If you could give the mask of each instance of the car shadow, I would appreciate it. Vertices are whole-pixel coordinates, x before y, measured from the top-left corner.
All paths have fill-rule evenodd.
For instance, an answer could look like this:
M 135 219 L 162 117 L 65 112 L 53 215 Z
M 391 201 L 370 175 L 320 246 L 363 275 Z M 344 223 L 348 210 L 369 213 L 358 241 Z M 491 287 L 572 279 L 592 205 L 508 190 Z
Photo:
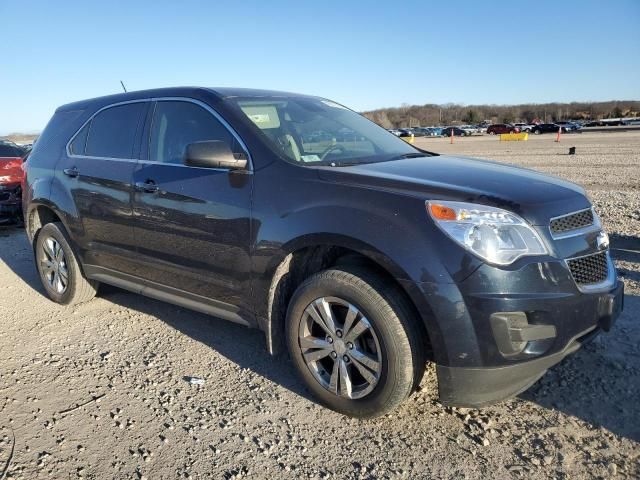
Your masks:
M 39 294 L 46 297 L 46 292 L 39 279 L 34 263 L 32 250 L 23 228 L 14 224 L 5 224 L 0 226 L 0 261 L 3 262 L 30 287 Z M 4 240 L 10 238 L 10 241 Z M 10 242 L 10 246 L 6 245 Z
M 532 402 L 552 411 L 558 411 L 587 423 L 596 428 L 604 428 L 615 434 L 636 441 L 640 441 L 640 372 L 640 328 L 636 321 L 640 308 L 640 296 L 626 294 L 625 299 L 625 310 L 610 333 L 604 333 L 572 355 L 553 367 L 531 388 L 519 395 L 520 399 Z
M 242 368 L 247 368 L 262 376 L 315 403 L 315 399 L 299 380 L 286 353 L 274 357 L 267 352 L 265 336 L 261 331 L 169 304 L 136 294 L 108 285 L 101 285 L 98 296 L 117 305 L 156 317 L 175 329 L 221 354 Z M 47 297 L 33 262 L 33 254 L 23 229 L 13 226 L 1 226 L 0 231 L 0 262 L 4 262 L 23 282 L 39 294 Z M 11 247 L 7 248 L 3 247 L 3 241 L 11 237 Z
M 627 235 L 611 234 L 610 236 L 611 250 L 613 257 L 620 262 L 625 262 L 640 265 L 640 237 Z M 624 263 L 618 266 L 619 273 L 622 278 L 640 282 L 640 268 L 628 268 Z
M 99 297 L 125 308 L 141 312 L 159 319 L 176 330 L 205 345 L 242 368 L 248 369 L 265 378 L 312 402 L 317 403 L 315 399 L 299 379 L 286 352 L 276 356 L 271 355 L 267 352 L 265 335 L 262 331 L 220 319 L 129 292 L 107 285 L 100 285 Z
M 640 312 L 640 296 L 627 294 L 625 298 L 625 311 L 618 321 L 611 333 L 602 335 L 548 371 L 546 375 L 527 391 L 519 395 L 519 399 L 537 404 L 552 412 L 562 412 L 596 428 L 602 428 L 635 441 L 640 441 L 640 405 L 637 401 L 640 384 L 640 324 L 634 320 Z M 147 314 L 161 320 L 173 328 L 214 350 L 242 368 L 246 368 L 312 402 L 317 403 L 298 377 L 286 354 L 273 357 L 266 351 L 264 334 L 260 331 L 135 294 L 104 284 L 100 290 L 100 297 L 119 306 Z M 34 266 L 28 242 L 25 235 L 16 250 L 0 248 L 0 259 L 37 293 L 45 294 Z M 0 228 L 0 246 L 4 237 L 24 234 L 17 229 Z

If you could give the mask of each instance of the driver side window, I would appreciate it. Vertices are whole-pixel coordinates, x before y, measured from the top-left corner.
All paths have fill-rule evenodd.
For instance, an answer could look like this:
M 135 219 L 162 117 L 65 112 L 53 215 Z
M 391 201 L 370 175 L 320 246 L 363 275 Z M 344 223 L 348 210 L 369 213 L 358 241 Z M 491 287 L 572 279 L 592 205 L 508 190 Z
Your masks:
M 225 142 L 235 152 L 235 139 L 226 127 L 222 124 L 209 112 L 200 106 L 190 102 L 182 101 L 157 101 L 153 116 L 150 135 L 149 160 L 171 164 L 182 164 L 186 146 L 191 143 L 209 140 L 217 140 Z

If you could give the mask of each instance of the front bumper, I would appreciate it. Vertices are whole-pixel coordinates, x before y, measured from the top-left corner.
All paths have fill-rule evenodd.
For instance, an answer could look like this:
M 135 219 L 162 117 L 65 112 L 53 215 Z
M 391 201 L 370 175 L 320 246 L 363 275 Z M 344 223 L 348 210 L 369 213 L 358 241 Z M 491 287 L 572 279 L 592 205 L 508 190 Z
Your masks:
M 573 336 L 561 350 L 531 360 L 504 366 L 475 368 L 436 366 L 438 376 L 440 401 L 444 404 L 452 406 L 479 408 L 516 395 L 526 390 L 533 384 L 551 367 L 568 355 L 578 350 L 581 346 L 594 338 L 601 332 L 610 330 L 623 308 L 624 298 L 624 283 L 618 282 L 617 286 L 609 292 L 598 296 L 595 324 Z
M 439 386 L 440 401 L 445 405 L 477 408 L 514 396 L 530 387 L 550 368 L 601 332 L 610 330 L 623 307 L 624 297 L 624 284 L 616 279 L 615 273 L 609 286 L 589 293 L 578 290 L 565 266 L 559 262 L 550 262 L 544 265 L 533 263 L 512 271 L 503 271 L 489 267 L 480 269 L 465 281 L 458 284 L 422 284 L 418 287 L 429 301 L 433 325 L 427 325 L 434 353 Z M 554 333 L 528 342 L 521 352 L 507 356 L 501 346 L 499 333 L 492 326 L 492 317 L 498 312 L 515 312 L 528 319 L 528 326 L 543 327 L 547 334 L 550 330 Z M 520 327 L 512 330 L 521 335 Z

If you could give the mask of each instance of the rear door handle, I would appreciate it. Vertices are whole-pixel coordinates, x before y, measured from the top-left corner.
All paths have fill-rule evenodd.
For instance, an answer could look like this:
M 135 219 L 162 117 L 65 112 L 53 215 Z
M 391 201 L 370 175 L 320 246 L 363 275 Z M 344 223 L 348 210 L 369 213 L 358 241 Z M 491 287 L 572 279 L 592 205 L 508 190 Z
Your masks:
M 73 168 L 67 168 L 63 170 L 63 173 L 68 176 L 72 178 L 75 178 L 79 176 L 79 170 L 75 167 L 71 167 Z
M 144 182 L 136 182 L 135 185 L 135 189 L 138 191 L 148 193 L 156 193 L 159 189 L 158 185 L 152 180 L 147 180 Z

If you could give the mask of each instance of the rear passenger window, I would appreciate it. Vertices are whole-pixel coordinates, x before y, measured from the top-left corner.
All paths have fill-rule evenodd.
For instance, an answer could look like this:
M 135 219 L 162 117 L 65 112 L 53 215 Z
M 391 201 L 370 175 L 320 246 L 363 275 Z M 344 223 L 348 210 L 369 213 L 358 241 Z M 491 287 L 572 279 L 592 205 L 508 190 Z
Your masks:
M 80 130 L 70 145 L 69 149 L 71 154 L 76 155 L 84 155 L 87 136 L 91 123 L 90 121 Z
M 234 151 L 234 138 L 227 128 L 223 125 L 209 112 L 203 108 L 193 103 L 180 101 L 159 101 L 156 106 L 153 118 L 150 136 L 149 160 L 165 163 L 176 164 L 182 164 L 184 152 L 187 145 L 194 142 L 209 140 L 222 140 Z
M 92 121 L 89 131 L 85 151 L 87 156 L 129 159 L 133 157 L 133 152 L 137 129 L 144 106 L 143 101 L 109 108 L 97 114 Z

